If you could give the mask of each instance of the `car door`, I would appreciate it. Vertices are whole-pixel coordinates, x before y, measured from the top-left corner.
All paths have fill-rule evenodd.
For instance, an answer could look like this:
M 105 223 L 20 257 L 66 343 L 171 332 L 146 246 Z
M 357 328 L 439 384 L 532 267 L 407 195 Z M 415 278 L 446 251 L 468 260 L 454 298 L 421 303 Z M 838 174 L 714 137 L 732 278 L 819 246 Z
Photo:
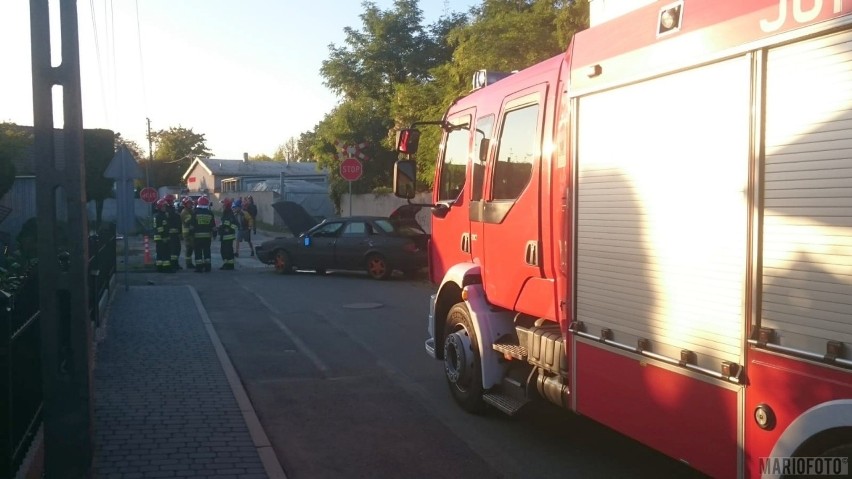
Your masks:
M 336 242 L 335 249 L 335 268 L 354 270 L 362 270 L 365 268 L 364 257 L 366 252 L 371 246 L 373 236 L 373 228 L 369 222 L 362 220 L 352 220 L 346 224 Z
M 310 231 L 303 236 L 298 250 L 299 252 L 295 261 L 297 267 L 308 269 L 328 269 L 334 267 L 335 245 L 339 235 L 344 226 L 344 221 L 331 221 L 323 224 Z

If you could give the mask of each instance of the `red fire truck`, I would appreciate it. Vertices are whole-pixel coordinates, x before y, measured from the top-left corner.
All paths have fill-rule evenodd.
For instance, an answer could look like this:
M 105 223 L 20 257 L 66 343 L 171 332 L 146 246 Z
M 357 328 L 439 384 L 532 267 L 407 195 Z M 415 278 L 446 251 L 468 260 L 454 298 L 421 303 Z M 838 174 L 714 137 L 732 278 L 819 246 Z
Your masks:
M 443 362 L 450 391 L 463 409 L 477 411 L 489 404 L 511 415 L 531 399 L 542 398 L 604 424 L 715 477 L 780 477 L 806 472 L 847 470 L 852 446 L 852 3 L 840 0 L 683 0 L 648 5 L 577 33 L 566 53 L 510 75 L 477 72 L 472 92 L 451 105 L 442 120 L 420 122 L 400 132 L 393 188 L 398 196 L 411 199 L 416 169 L 414 161 L 420 124 L 438 124 L 443 130 L 433 194 L 430 272 L 437 289 L 429 310 L 427 352 Z

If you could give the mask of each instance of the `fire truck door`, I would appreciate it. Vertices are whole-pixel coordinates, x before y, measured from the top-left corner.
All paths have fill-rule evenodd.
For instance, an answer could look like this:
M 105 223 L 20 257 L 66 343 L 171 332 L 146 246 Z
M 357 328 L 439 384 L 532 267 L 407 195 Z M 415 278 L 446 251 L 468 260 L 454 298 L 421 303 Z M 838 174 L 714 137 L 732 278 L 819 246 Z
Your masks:
M 539 176 L 541 152 L 542 124 L 544 112 L 543 103 L 547 85 L 542 84 L 509 97 L 503 105 L 498 127 L 496 151 L 486 172 L 489 176 L 483 215 L 484 248 L 486 252 L 483 256 L 483 281 L 490 302 L 509 309 L 514 308 L 521 291 L 528 279 L 541 277 L 540 251 Z
M 430 271 L 433 282 L 439 283 L 449 267 L 455 264 L 470 261 L 469 212 L 465 197 L 467 170 L 471 138 L 470 127 L 472 112 L 467 111 L 449 117 L 448 121 L 455 126 L 445 136 L 433 194 L 433 200 L 437 207 L 433 209 L 431 241 L 438 246 L 430 249 Z

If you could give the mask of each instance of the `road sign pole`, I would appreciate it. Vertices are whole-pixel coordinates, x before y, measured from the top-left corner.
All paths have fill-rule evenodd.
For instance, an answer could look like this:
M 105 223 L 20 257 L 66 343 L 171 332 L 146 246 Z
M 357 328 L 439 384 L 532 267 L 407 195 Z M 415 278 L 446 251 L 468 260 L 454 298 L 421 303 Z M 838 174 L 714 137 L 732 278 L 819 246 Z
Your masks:
M 352 181 L 349 181 L 349 215 L 351 218 L 352 214 Z

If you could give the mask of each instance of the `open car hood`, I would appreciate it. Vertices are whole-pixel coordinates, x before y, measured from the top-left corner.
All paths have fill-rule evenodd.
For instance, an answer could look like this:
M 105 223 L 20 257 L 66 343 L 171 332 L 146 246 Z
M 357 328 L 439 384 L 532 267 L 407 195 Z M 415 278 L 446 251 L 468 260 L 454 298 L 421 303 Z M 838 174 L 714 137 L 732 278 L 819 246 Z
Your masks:
M 302 206 L 296 203 L 288 201 L 280 201 L 272 204 L 273 208 L 293 235 L 298 236 L 319 223 L 316 219 L 309 214 Z

